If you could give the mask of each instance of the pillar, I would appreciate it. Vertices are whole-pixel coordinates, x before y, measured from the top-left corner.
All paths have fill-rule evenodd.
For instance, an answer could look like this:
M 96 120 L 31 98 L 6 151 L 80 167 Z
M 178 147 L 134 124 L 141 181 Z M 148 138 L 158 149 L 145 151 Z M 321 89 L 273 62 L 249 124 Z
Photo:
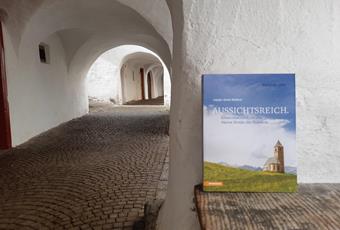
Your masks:
M 337 116 L 340 112 L 340 105 L 336 100 L 340 86 L 340 66 L 337 62 L 340 58 L 340 2 L 335 0 L 319 1 L 302 0 L 304 1 L 240 0 L 168 0 L 173 21 L 174 35 L 170 140 L 170 172 L 168 194 L 159 216 L 158 227 L 163 230 L 180 229 L 199 229 L 198 220 L 194 211 L 193 197 L 194 185 L 202 183 L 202 121 L 201 98 L 201 75 L 205 73 L 297 73 L 297 134 L 299 169 L 298 182 L 327 182 L 340 183 L 340 177 L 334 176 L 340 174 L 340 156 L 336 144 L 340 139 L 340 121 Z

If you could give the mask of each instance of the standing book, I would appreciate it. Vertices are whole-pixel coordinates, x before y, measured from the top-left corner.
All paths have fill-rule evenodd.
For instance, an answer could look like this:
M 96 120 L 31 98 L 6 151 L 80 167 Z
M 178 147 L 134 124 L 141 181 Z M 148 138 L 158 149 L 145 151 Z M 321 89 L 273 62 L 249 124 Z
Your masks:
M 295 82 L 295 74 L 232 74 L 228 75 L 202 75 L 203 99 L 203 190 L 211 192 L 296 192 L 297 186 L 296 127 Z

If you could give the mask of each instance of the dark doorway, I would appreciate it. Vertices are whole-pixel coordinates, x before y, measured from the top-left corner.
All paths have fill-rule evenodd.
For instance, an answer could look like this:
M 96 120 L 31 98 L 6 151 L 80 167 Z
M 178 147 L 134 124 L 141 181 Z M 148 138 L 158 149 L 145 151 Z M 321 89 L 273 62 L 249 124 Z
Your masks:
M 145 100 L 145 88 L 144 81 L 145 83 L 144 78 L 144 69 L 142 68 L 140 68 L 141 82 L 141 88 L 142 100 Z
M 151 72 L 149 72 L 147 76 L 148 91 L 148 98 L 149 100 L 152 99 L 152 89 L 151 86 L 152 88 L 152 83 L 151 79 L 152 81 Z
M 4 45 L 2 29 L 2 24 L 0 20 L 0 149 L 6 149 L 11 148 L 11 139 L 10 124 L 9 111 L 7 86 L 6 76 L 5 65 L 5 58 Z

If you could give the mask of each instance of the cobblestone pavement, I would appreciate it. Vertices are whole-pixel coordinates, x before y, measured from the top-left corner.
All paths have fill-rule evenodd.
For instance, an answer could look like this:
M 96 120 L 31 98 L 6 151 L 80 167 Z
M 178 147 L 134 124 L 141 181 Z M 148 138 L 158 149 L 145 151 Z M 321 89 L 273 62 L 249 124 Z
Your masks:
M 164 96 L 162 96 L 157 98 L 151 99 L 150 99 L 134 101 L 127 102 L 126 105 L 164 105 Z
M 143 212 L 146 201 L 154 199 L 168 148 L 168 112 L 159 108 L 111 108 L 109 112 L 93 113 L 66 123 L 43 134 L 18 147 L 4 153 L 0 154 L 0 229 L 142 229 Z

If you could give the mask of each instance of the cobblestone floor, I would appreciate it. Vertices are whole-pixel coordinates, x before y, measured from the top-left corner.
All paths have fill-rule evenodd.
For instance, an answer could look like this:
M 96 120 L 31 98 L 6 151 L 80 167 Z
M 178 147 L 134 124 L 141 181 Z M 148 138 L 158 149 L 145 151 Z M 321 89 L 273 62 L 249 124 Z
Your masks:
M 164 105 L 164 97 L 162 96 L 163 97 L 158 97 L 158 98 L 142 100 L 134 101 L 127 102 L 126 105 Z
M 142 229 L 142 222 L 144 205 L 147 200 L 154 199 L 168 148 L 168 112 L 159 108 L 115 108 L 111 107 L 109 112 L 92 113 L 81 118 L 73 120 L 49 131 L 33 139 L 26 143 L 0 155 L 0 229 Z

